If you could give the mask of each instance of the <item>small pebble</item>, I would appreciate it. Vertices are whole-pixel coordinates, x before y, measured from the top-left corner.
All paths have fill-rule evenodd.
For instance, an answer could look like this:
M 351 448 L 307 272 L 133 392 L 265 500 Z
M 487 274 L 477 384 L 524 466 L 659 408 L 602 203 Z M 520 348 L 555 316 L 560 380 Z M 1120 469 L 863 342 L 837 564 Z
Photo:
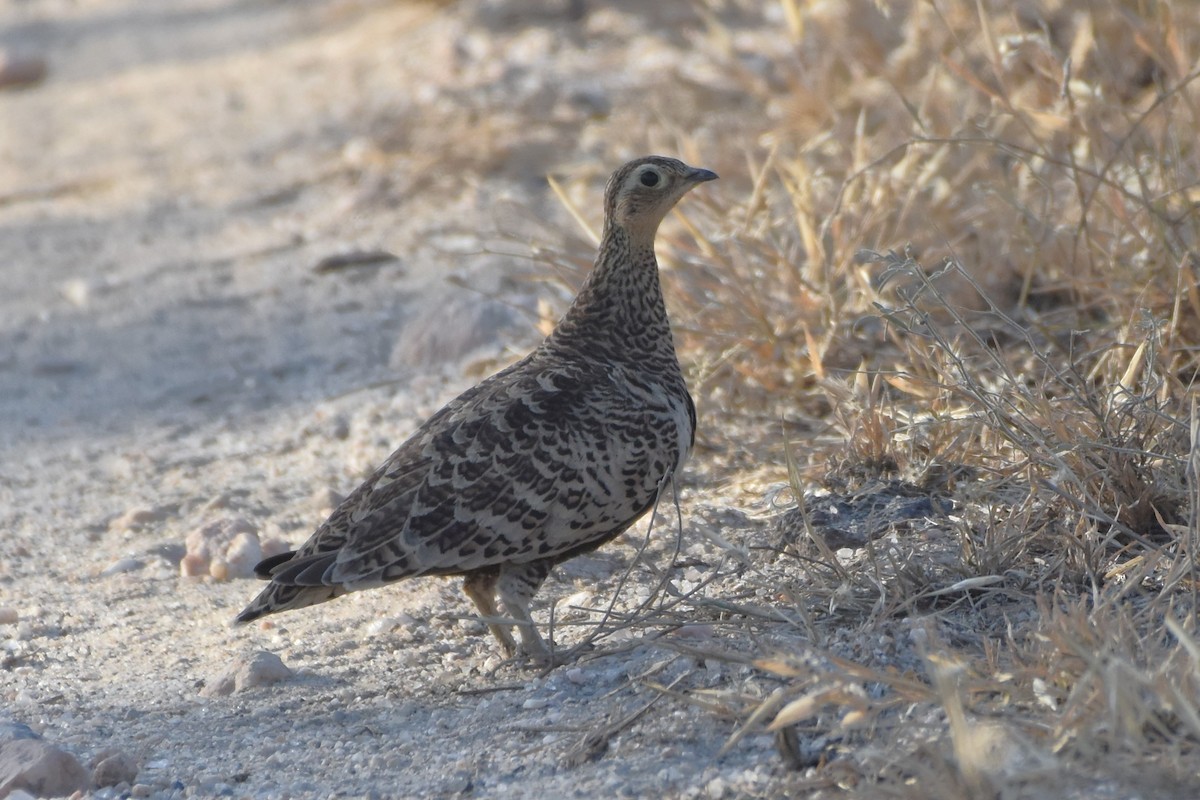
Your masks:
M 593 597 L 592 592 L 587 590 L 581 590 L 565 598 L 561 601 L 560 606 L 562 609 L 567 610 L 578 607 L 583 608 L 589 607 L 592 603 Z
M 42 81 L 47 73 L 47 62 L 42 56 L 30 54 L 15 54 L 0 50 L 0 89 L 20 88 L 29 87 Z
M 728 789 L 728 785 L 724 779 L 720 777 L 716 777 L 709 781 L 705 787 L 705 793 L 710 800 L 719 800 L 725 796 Z
M 97 758 L 93 769 L 92 778 L 93 785 L 100 787 L 118 786 L 120 784 L 132 784 L 138 773 L 137 763 L 127 755 L 119 751 L 115 752 L 110 751 L 101 758 Z
M 86 370 L 87 366 L 84 362 L 68 359 L 49 357 L 38 359 L 33 366 L 33 372 L 38 375 L 49 376 L 63 376 L 75 374 Z
M 8 607 L 0 607 L 0 625 L 5 625 L 16 624 L 20 618 L 18 611 L 14 608 Z
M 682 780 L 684 776 L 679 767 L 675 766 L 670 766 L 658 771 L 657 778 L 660 784 L 667 785 L 673 784 Z
M 454 795 L 464 795 L 471 792 L 473 784 L 473 780 L 471 774 L 465 771 L 459 771 L 444 781 L 440 789 L 442 794 L 453 796 Z
M 142 507 L 134 507 L 126 511 L 109 522 L 109 531 L 128 531 L 141 529 L 165 520 L 167 516 L 165 509 L 158 509 Z
M 216 678 L 208 682 L 200 691 L 201 696 L 208 697 L 225 696 L 243 691 L 249 688 L 268 685 L 288 679 L 294 674 L 275 654 L 264 651 L 260 651 L 255 653 L 238 657 Z
M 145 567 L 144 562 L 132 557 L 128 557 L 117 560 L 101 571 L 100 575 L 104 577 L 137 571 Z
M 714 635 L 714 630 L 711 625 L 701 624 L 689 624 L 681 627 L 672 634 L 672 638 L 693 642 L 704 642 L 713 639 Z
M 359 168 L 385 163 L 385 157 L 381 149 L 371 138 L 359 135 L 352 138 L 346 142 L 342 149 L 341 156 L 349 166 Z
M 401 622 L 397 619 L 393 617 L 381 617 L 372 621 L 365 626 L 365 633 L 369 636 L 377 636 L 388 633 L 401 626 Z
M 64 282 L 59 287 L 59 291 L 66 300 L 74 306 L 78 308 L 86 307 L 89 301 L 90 290 L 87 282 L 81 279 L 73 279 Z

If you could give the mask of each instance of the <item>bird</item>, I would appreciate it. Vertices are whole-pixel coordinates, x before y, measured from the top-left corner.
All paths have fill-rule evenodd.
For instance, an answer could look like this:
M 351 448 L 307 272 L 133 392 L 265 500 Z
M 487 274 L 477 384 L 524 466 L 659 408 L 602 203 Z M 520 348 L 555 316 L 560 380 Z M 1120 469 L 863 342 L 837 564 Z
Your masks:
M 607 181 L 604 198 L 604 225 L 595 262 L 570 306 L 547 337 L 528 355 L 462 393 L 432 416 L 339 505 L 299 549 L 265 559 L 255 566 L 256 575 L 270 582 L 234 620 L 243 624 L 272 613 L 315 605 L 347 593 L 422 576 L 463 576 L 463 589 L 506 654 L 546 664 L 553 656 L 531 617 L 530 602 L 556 564 L 591 551 L 623 533 L 654 506 L 664 486 L 678 473 L 695 443 L 696 411 L 679 363 L 662 292 L 654 246 L 661 220 L 691 188 L 718 178 L 717 174 L 664 156 L 647 156 L 623 164 Z

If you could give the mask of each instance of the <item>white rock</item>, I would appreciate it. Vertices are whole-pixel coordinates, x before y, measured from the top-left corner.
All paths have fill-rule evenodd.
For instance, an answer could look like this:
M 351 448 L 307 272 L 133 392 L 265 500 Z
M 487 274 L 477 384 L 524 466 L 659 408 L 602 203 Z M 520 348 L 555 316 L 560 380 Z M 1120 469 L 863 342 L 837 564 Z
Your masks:
M 560 602 L 560 606 L 565 610 L 570 610 L 576 607 L 587 608 L 593 604 L 593 593 L 589 590 L 582 590 L 572 594 L 565 598 Z
M 207 682 L 200 692 L 202 696 L 209 697 L 224 696 L 240 692 L 253 687 L 269 685 L 288 679 L 294 674 L 275 654 L 264 651 L 259 651 L 252 654 L 239 656 L 216 678 Z
M 185 577 L 209 575 L 218 580 L 252 577 L 254 566 L 264 558 L 284 552 L 288 549 L 286 543 L 273 539 L 260 540 L 257 528 L 249 521 L 241 517 L 227 517 L 206 524 L 188 534 L 185 542 L 186 553 L 180 562 L 180 573 Z
M 12 797 L 15 792 L 23 790 L 35 796 L 50 797 L 65 796 L 88 788 L 89 774 L 74 756 L 49 743 L 39 739 L 18 739 L 0 743 L 0 797 Z
M 226 554 L 226 559 L 231 577 L 252 576 L 254 566 L 262 559 L 264 554 L 258 537 L 257 532 L 237 534 L 229 545 Z
M 136 571 L 144 567 L 144 563 L 136 558 L 128 557 L 117 560 L 101 571 L 100 575 L 105 577 Z
M 86 281 L 78 278 L 63 282 L 59 287 L 60 292 L 67 301 L 78 308 L 83 308 L 88 304 L 90 293 L 90 287 Z

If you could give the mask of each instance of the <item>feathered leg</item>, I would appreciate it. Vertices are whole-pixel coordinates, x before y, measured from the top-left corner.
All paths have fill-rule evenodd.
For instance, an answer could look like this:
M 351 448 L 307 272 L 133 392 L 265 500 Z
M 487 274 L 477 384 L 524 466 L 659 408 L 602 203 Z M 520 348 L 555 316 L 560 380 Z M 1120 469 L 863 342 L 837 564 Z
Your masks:
M 496 586 L 502 603 L 509 616 L 516 620 L 517 629 L 521 639 L 521 649 L 534 660 L 544 664 L 550 661 L 550 652 L 532 619 L 529 607 L 530 602 L 554 566 L 554 562 L 551 558 L 520 564 L 507 563 L 501 566 Z
M 463 583 L 463 591 L 476 607 L 489 630 L 498 641 L 509 659 L 516 654 L 516 644 L 506 625 L 496 621 L 500 616 L 495 600 L 497 582 L 499 575 L 498 569 L 483 569 L 467 574 Z

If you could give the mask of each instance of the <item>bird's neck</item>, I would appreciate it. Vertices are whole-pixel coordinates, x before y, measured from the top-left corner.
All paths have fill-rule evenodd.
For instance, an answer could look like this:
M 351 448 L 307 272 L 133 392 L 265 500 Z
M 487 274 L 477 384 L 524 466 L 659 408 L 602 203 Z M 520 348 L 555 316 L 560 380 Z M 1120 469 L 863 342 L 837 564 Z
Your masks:
M 577 352 L 595 352 L 597 356 L 624 361 L 663 358 L 675 363 L 675 352 L 659 279 L 657 263 L 654 252 L 654 233 L 635 235 L 618 226 L 609 226 L 604 232 L 596 262 L 574 301 L 547 341 L 547 345 L 566 347 Z

